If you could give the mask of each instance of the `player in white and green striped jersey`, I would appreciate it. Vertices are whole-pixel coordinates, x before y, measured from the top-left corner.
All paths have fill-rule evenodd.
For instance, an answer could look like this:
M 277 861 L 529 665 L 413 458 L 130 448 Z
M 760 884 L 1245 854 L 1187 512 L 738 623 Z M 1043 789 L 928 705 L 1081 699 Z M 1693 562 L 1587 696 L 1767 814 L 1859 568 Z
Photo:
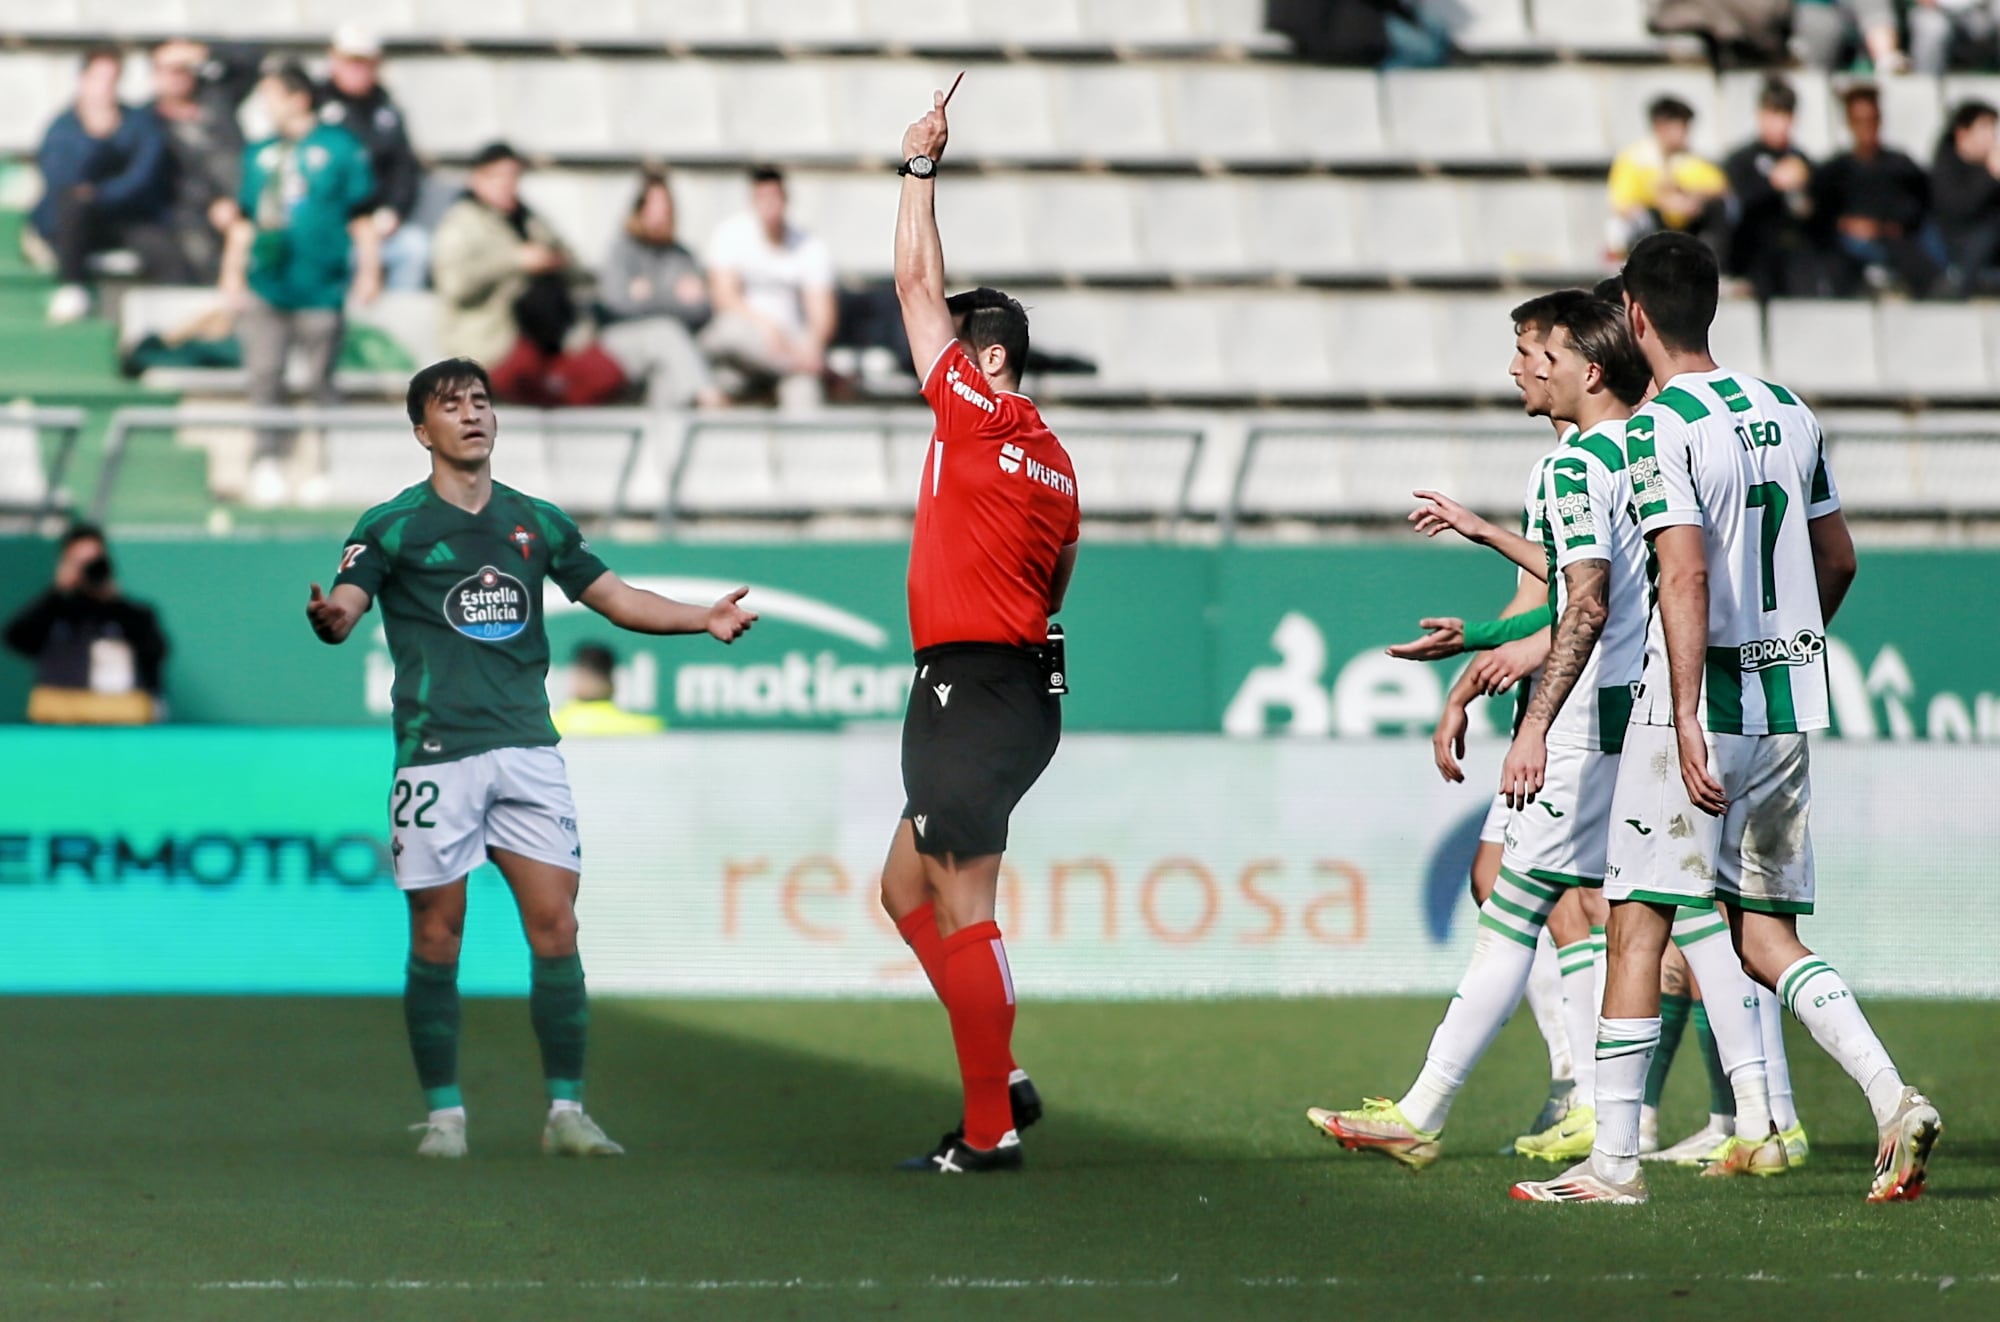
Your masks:
M 1656 601 L 1643 682 L 1620 771 L 1606 884 L 1612 908 L 1609 975 L 1599 1035 L 1598 1129 L 1592 1157 L 1556 1180 L 1517 1188 L 1517 1196 L 1549 1201 L 1642 1202 L 1647 1197 L 1637 1160 L 1640 1094 L 1659 1032 L 1659 962 L 1675 907 L 1711 898 L 1725 906 L 1744 968 L 1779 996 L 1818 1042 L 1865 1090 L 1881 1139 L 1869 1201 L 1912 1199 L 1921 1192 L 1940 1123 L 1936 1109 L 1901 1077 L 1840 975 L 1798 941 L 1795 919 L 1813 906 L 1808 733 L 1829 725 L 1824 630 L 1854 577 L 1855 563 L 1817 418 L 1788 391 L 1718 367 L 1708 350 L 1708 332 L 1717 307 L 1718 269 L 1710 249 L 1687 235 L 1662 232 L 1636 246 L 1624 270 L 1628 318 L 1661 393 L 1626 429 L 1639 518 L 1657 559 Z M 1711 987 L 1708 1011 L 1755 1021 L 1748 1006 L 1724 1006 Z

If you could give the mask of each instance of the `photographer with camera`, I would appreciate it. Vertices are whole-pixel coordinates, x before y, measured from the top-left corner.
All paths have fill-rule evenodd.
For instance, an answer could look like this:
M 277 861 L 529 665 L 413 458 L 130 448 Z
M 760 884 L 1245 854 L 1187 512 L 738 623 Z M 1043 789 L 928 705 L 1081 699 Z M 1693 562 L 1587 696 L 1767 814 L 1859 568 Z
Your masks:
M 101 529 L 78 523 L 63 536 L 51 588 L 19 612 L 5 627 L 5 645 L 35 663 L 36 679 L 26 714 L 32 723 L 76 725 L 134 725 L 161 720 L 162 670 L 169 646 L 153 609 L 122 595 Z

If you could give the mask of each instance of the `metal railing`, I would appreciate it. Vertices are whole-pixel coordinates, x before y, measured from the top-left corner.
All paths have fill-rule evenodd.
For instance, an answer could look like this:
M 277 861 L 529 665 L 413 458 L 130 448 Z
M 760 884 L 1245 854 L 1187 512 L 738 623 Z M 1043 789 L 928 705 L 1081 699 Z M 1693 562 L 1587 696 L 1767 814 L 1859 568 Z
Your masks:
M 0 515 L 23 517 L 36 525 L 59 514 L 63 498 L 63 485 L 76 454 L 89 416 L 80 408 L 29 408 L 0 411 L 0 427 L 33 429 L 38 450 L 42 433 L 51 432 L 58 437 L 53 455 L 44 460 L 43 489 L 39 499 L 14 503 L 0 497 Z
M 104 461 L 91 507 L 91 518 L 104 521 L 135 433 L 143 431 L 175 431 L 185 427 L 226 427 L 294 431 L 341 429 L 407 432 L 411 424 L 394 409 L 379 406 L 318 407 L 181 406 L 121 408 L 114 414 L 106 433 Z M 613 520 L 629 515 L 625 502 L 648 431 L 648 416 L 622 410 L 535 411 L 516 408 L 508 410 L 509 434 L 558 432 L 624 435 L 629 438 L 607 518 Z

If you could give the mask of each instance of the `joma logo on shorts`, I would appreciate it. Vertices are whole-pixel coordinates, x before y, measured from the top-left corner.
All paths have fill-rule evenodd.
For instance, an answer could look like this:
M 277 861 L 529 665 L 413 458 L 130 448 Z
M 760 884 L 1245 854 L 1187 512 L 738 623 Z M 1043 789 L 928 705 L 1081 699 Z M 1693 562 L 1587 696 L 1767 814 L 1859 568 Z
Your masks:
M 1826 643 L 1824 637 L 1809 630 L 1802 630 L 1790 639 L 1765 639 L 1743 644 L 1739 649 L 1739 669 L 1745 673 L 1783 666 L 1803 666 L 1818 660 L 1826 653 Z

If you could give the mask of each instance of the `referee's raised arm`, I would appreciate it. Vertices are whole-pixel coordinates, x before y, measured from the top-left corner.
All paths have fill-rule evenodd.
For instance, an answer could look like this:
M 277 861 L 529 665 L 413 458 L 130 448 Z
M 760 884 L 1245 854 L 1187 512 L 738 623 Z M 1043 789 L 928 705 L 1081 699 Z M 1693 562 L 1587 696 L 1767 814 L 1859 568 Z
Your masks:
M 936 173 L 948 139 L 944 92 L 935 92 L 933 108 L 907 128 L 902 140 L 903 178 L 895 237 L 895 285 L 916 370 L 921 376 L 956 336 L 955 321 L 947 307 L 943 256 L 934 208 Z

